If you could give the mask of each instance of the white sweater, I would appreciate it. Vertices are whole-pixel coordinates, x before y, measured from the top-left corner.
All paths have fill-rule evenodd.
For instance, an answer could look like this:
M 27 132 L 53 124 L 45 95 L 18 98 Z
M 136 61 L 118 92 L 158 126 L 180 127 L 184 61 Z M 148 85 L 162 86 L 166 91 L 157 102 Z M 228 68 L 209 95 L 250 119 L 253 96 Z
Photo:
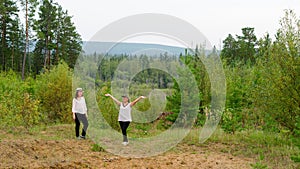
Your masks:
M 74 98 L 73 101 L 72 108 L 72 112 L 75 113 L 85 114 L 87 113 L 87 109 L 85 99 L 86 98 L 82 97 L 78 99 Z

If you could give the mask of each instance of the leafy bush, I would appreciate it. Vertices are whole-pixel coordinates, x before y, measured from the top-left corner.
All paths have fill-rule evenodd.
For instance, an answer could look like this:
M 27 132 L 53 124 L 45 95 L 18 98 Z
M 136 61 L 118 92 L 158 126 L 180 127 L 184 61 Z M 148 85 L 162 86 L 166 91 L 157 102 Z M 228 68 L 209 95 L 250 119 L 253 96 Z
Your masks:
M 72 103 L 72 73 L 68 66 L 65 62 L 61 62 L 61 63 L 54 67 L 49 71 L 47 71 L 37 77 L 36 88 L 36 96 L 40 101 L 40 106 L 39 111 L 46 117 L 45 122 L 50 123 L 57 122 L 68 123 L 72 121 L 71 111 Z
M 116 130 L 121 130 L 119 129 L 118 118 L 118 109 L 112 99 L 109 98 L 105 96 L 106 93 L 110 93 L 110 84 L 108 81 L 102 88 L 101 86 L 97 93 L 97 100 L 98 106 L 103 117 L 106 121 L 112 128 Z
M 300 45 L 299 47 L 300 39 L 300 21 L 292 11 L 288 10 L 287 9 L 285 17 L 280 20 L 281 27 L 278 31 L 276 40 L 273 44 L 269 46 L 268 50 L 260 60 L 258 64 L 261 77 L 259 78 L 260 84 L 256 91 L 256 99 L 255 103 L 261 114 L 269 117 L 275 121 L 281 129 L 288 130 L 296 136 L 299 131 L 299 125 L 300 107 Z
M 39 100 L 33 96 L 34 92 L 33 86 L 32 85 L 33 81 L 30 77 L 26 81 L 22 81 L 19 75 L 11 71 L 4 73 L 4 72 L 0 74 L 0 118 L 1 124 L 0 122 L 1 127 L 12 127 L 21 125 L 25 127 L 29 127 L 37 124 L 42 120 L 42 116 L 38 111 L 39 104 Z

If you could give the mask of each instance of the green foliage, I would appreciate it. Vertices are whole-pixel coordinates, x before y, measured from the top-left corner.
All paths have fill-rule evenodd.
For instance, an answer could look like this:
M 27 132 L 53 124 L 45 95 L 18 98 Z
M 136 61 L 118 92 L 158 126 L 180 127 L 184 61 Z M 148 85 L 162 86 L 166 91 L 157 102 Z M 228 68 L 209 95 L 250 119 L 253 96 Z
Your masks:
M 280 128 L 288 130 L 296 136 L 299 131 L 299 125 L 300 107 L 300 54 L 300 45 L 299 47 L 300 39 L 300 22 L 299 20 L 292 11 L 286 11 L 286 16 L 281 21 L 281 27 L 278 32 L 276 41 L 268 48 L 268 52 L 264 52 L 264 58 L 262 58 L 258 64 L 258 72 L 260 76 L 258 79 L 260 84 L 255 91 L 255 104 L 257 108 L 263 116 L 268 117 L 277 123 Z
M 51 0 L 44 0 L 40 1 L 34 0 L 21 0 L 19 7 L 16 0 L 2 0 L 0 4 L 0 70 L 7 71 L 11 69 L 17 72 L 22 72 L 22 78 L 24 81 L 25 73 L 26 71 L 28 75 L 33 72 L 36 76 L 45 67 L 50 68 L 50 66 L 58 64 L 60 60 L 64 60 L 70 67 L 74 67 L 76 60 L 82 49 L 80 36 L 77 32 L 71 17 L 59 4 L 55 3 Z M 20 8 L 24 11 L 25 25 L 21 24 L 19 13 Z M 34 51 L 28 51 L 28 49 L 34 49 Z M 37 13 L 39 17 L 35 17 Z
M 228 36 L 223 42 L 224 46 L 221 52 L 221 57 L 226 60 L 227 60 L 227 64 L 234 66 L 236 65 L 234 64 L 241 62 L 241 63 L 245 63 L 249 62 L 254 64 L 256 60 L 255 56 L 256 52 L 255 46 L 256 48 L 257 38 L 254 33 L 254 28 L 246 27 L 247 28 L 242 28 L 242 35 L 236 35 L 236 40 L 230 33 Z
M 253 91 L 256 87 L 257 83 L 255 79 L 256 77 L 256 72 L 254 71 L 254 67 L 247 65 L 237 65 L 234 67 L 225 67 L 227 90 L 226 109 L 224 113 L 222 118 L 221 123 L 223 129 L 228 132 L 233 133 L 240 130 L 253 127 L 256 128 L 260 125 L 260 122 L 257 115 L 253 109 Z
M 103 148 L 98 144 L 92 144 L 91 150 L 94 152 L 105 152 L 105 149 Z
M 36 92 L 36 96 L 40 101 L 40 106 L 39 111 L 43 113 L 46 117 L 46 122 L 48 123 L 59 122 L 68 123 L 72 121 L 71 115 L 72 99 L 73 94 L 72 91 L 72 73 L 68 66 L 65 62 L 61 62 L 60 64 L 55 67 L 53 67 L 51 71 L 47 71 L 37 77 Z
M 39 11 L 39 19 L 36 19 L 34 29 L 37 35 L 37 43 L 34 50 L 34 60 L 35 72 L 39 73 L 43 67 L 51 68 L 49 66 L 58 64 L 60 60 L 64 60 L 70 67 L 74 67 L 76 61 L 82 49 L 81 44 L 81 39 L 80 35 L 76 32 L 76 28 L 70 19 L 73 18 L 69 16 L 67 11 L 64 11 L 60 5 L 55 4 L 51 1 L 47 0 L 43 0 L 40 6 Z
M 207 71 L 202 61 L 205 59 L 204 49 L 197 46 L 194 55 L 187 53 L 183 56 L 180 57 L 180 59 L 192 73 L 193 77 L 188 77 L 188 73 L 182 70 L 178 69 L 179 78 L 174 80 L 173 92 L 172 95 L 167 97 L 168 102 L 166 107 L 167 111 L 174 113 L 167 116 L 165 120 L 163 125 L 165 128 L 169 126 L 176 121 L 180 112 L 181 108 L 191 107 L 187 105 L 182 105 L 184 99 L 186 102 L 192 102 L 199 99 L 199 107 L 190 108 L 197 112 L 197 118 L 195 122 L 196 125 L 202 125 L 205 123 L 206 115 L 204 109 L 210 106 L 211 93 L 210 89 L 211 87 Z M 199 94 L 191 94 L 188 96 L 182 94 L 182 92 L 185 92 L 186 88 L 182 86 L 191 86 L 193 79 L 191 78 L 195 78 L 197 84 L 193 84 L 199 89 Z M 181 83 L 181 88 L 178 84 Z M 173 123 L 167 123 L 171 121 Z
M 21 62 L 20 62 L 22 57 L 21 55 L 24 48 L 23 43 L 24 45 L 24 33 L 22 29 L 20 20 L 18 17 L 18 13 L 19 11 L 17 6 L 15 0 L 2 0 L 0 4 L 0 66 L 1 70 L 6 71 L 12 69 L 16 71 L 20 71 L 21 69 Z
M 106 121 L 113 129 L 118 130 L 119 130 L 118 117 L 118 109 L 119 109 L 115 103 L 109 98 L 104 95 L 107 93 L 111 93 L 110 88 L 110 83 L 108 82 L 104 84 L 103 85 L 97 92 L 97 98 L 98 106 L 102 115 Z
M 254 169 L 266 169 L 269 167 L 261 162 L 265 159 L 265 158 L 264 154 L 261 152 L 260 151 L 259 157 L 259 161 L 253 164 L 250 164 L 250 166 Z
M 297 127 L 295 135 L 290 138 L 290 139 L 296 147 L 298 147 L 299 150 L 300 148 L 300 142 L 299 135 L 300 137 L 299 133 L 300 129 L 299 131 L 299 123 L 298 121 L 296 125 Z M 291 160 L 293 160 L 295 162 L 300 163 L 300 152 L 299 152 L 297 153 L 296 153 L 292 155 L 291 156 Z
M 261 161 L 257 162 L 253 164 L 250 164 L 250 166 L 254 169 L 267 169 L 268 168 L 267 165 L 261 163 Z
M 175 80 L 175 84 L 173 88 L 174 90 L 173 94 L 171 96 L 167 96 L 167 100 L 168 100 L 166 109 L 171 112 L 174 113 L 166 117 L 166 120 L 169 121 L 173 123 L 175 122 L 177 118 L 179 113 L 180 113 L 181 105 L 181 94 L 179 86 L 177 82 Z M 167 126 L 164 127 L 170 127 L 168 123 L 163 124 Z
M 177 71 L 178 77 L 174 79 L 173 93 L 172 95 L 167 97 L 168 102 L 167 103 L 166 109 L 168 112 L 172 112 L 173 114 L 167 116 L 166 119 L 167 120 L 173 123 L 176 121 L 176 127 L 186 127 L 193 124 L 196 121 L 192 118 L 198 114 L 200 97 L 199 96 L 198 85 L 196 81 L 194 72 L 189 70 L 187 64 L 186 68 L 180 67 L 176 68 L 178 69 Z M 186 63 L 184 64 L 190 63 L 195 60 L 192 58 L 188 56 L 186 56 L 181 60 Z
M 42 116 L 38 110 L 39 105 L 39 100 L 33 96 L 34 92 L 32 86 L 32 79 L 28 79 L 23 82 L 20 77 L 16 74 L 11 71 L 9 72 L 0 74 L 0 110 L 1 108 L 0 117 L 1 122 L 0 127 L 12 127 L 21 125 L 26 127 L 30 127 L 37 124 L 42 120 Z
M 23 104 L 19 109 L 21 110 L 20 115 L 21 113 L 22 120 L 24 124 L 22 124 L 26 127 L 32 127 L 32 125 L 36 125 L 40 122 L 41 116 L 40 118 L 40 114 L 38 110 L 39 106 L 39 100 L 36 100 L 32 99 L 28 93 L 25 93 L 24 96 L 23 101 L 24 99 Z
M 241 130 L 242 126 L 241 125 L 241 114 L 240 116 L 238 112 L 236 112 L 237 114 L 232 113 L 234 112 L 233 109 L 225 109 L 227 110 L 223 113 L 221 126 L 222 128 L 225 132 L 234 134 L 237 131 Z
M 223 115 L 221 124 L 223 129 L 228 132 L 234 133 L 235 131 L 254 128 L 276 132 L 287 131 L 286 133 L 292 134 L 299 137 L 299 117 L 300 110 L 299 106 L 300 100 L 300 55 L 299 57 L 300 50 L 299 46 L 300 42 L 300 21 L 292 11 L 288 10 L 280 22 L 281 26 L 276 36 L 276 39 L 273 43 L 268 34 L 259 40 L 257 44 L 259 45 L 256 53 L 252 54 L 255 59 L 255 65 L 253 61 L 249 62 L 243 62 L 230 59 L 232 57 L 246 52 L 239 52 L 235 53 L 233 44 L 239 47 L 239 40 L 235 41 L 233 37 L 229 36 L 224 42 L 224 48 L 222 52 L 225 64 L 230 66 L 225 67 L 227 86 L 226 110 Z M 255 36 L 251 36 L 248 41 L 252 40 L 251 48 L 254 47 Z M 253 32 L 248 30 L 249 37 Z M 238 37 L 241 41 L 246 38 Z M 243 36 L 246 37 L 246 32 L 243 32 Z
M 295 162 L 300 163 L 300 155 L 296 156 L 291 156 L 291 160 L 293 160 Z
M 12 71 L 0 74 L 0 105 L 1 111 L 0 113 L 1 127 L 24 126 L 28 128 L 43 122 L 47 124 L 57 122 L 69 123 L 73 120 L 71 116 L 72 96 L 71 89 L 72 73 L 69 69 L 66 63 L 62 62 L 59 65 L 37 77 L 37 79 L 28 78 L 24 81 L 22 81 L 21 77 Z
M 105 56 L 102 60 L 103 55 L 97 56 L 102 59 L 101 62 L 98 69 L 99 80 L 107 82 L 112 80 L 116 72 L 120 77 L 121 75 L 123 80 L 130 79 L 131 83 L 130 86 L 136 86 L 138 85 L 141 89 L 145 84 L 149 88 L 155 88 L 164 89 L 168 88 L 174 84 L 172 84 L 173 80 L 172 77 L 167 73 L 161 70 L 155 69 L 149 69 L 150 62 L 149 57 L 143 55 L 138 57 L 139 56 L 129 56 L 125 55 L 113 56 Z M 129 66 L 129 72 L 135 72 L 139 68 L 144 70 L 140 72 L 131 79 L 130 75 L 125 71 L 121 72 L 120 70 L 117 71 L 119 65 L 122 61 L 135 62 L 139 65 L 135 67 Z M 177 61 L 177 58 L 174 58 L 167 55 L 163 55 L 159 57 L 155 57 L 151 58 L 153 62 L 151 64 L 155 63 L 154 60 L 157 62 L 166 62 L 168 63 L 173 61 Z M 126 84 L 125 80 L 123 83 Z M 126 64 L 125 62 L 121 64 Z

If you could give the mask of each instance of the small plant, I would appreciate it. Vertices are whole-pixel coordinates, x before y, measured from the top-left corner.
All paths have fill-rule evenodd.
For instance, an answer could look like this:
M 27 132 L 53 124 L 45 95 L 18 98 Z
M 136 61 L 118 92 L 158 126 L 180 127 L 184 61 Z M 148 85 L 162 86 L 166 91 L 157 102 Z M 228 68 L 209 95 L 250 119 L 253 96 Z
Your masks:
M 297 156 L 296 154 L 295 156 L 291 156 L 291 160 L 292 160 L 297 163 L 300 163 L 300 155 Z M 0 141 L 1 141 L 1 140 L 0 139 Z
M 254 169 L 267 169 L 268 168 L 267 165 L 263 164 L 262 161 L 263 161 L 265 157 L 263 153 L 261 152 L 259 156 L 259 161 L 254 164 L 250 164 L 250 166 Z
M 222 118 L 222 126 L 221 126 L 222 128 L 225 132 L 234 134 L 237 131 L 241 130 L 241 124 L 240 126 L 241 117 L 238 112 L 234 112 L 234 110 L 232 109 L 226 109 L 226 110 L 223 115 Z
M 254 169 L 267 169 L 268 168 L 267 165 L 262 164 L 260 160 L 259 162 L 257 162 L 254 164 L 250 164 L 250 166 Z
M 93 144 L 91 150 L 94 152 L 105 152 L 105 149 L 104 148 L 97 144 Z
M 300 127 L 300 122 L 298 122 L 297 124 L 296 122 L 296 126 L 299 128 L 296 130 L 295 131 L 295 136 L 291 138 L 292 141 L 294 145 L 298 147 L 299 150 L 300 148 L 300 142 L 299 138 L 300 134 L 300 129 L 299 131 Z M 298 154 L 293 155 L 290 157 L 292 161 L 293 160 L 295 162 L 300 163 L 300 153 L 296 153 Z M 297 119 L 299 121 L 300 121 L 299 119 L 300 119 L 298 116 Z

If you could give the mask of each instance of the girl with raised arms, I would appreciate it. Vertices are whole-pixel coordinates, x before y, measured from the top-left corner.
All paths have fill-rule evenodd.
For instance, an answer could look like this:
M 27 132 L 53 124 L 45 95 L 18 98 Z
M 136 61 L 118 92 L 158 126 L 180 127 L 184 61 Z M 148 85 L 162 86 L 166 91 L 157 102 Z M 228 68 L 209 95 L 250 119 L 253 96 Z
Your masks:
M 105 94 L 105 96 L 109 97 L 120 106 L 118 118 L 119 124 L 122 131 L 123 137 L 123 145 L 127 145 L 129 142 L 128 143 L 127 132 L 127 128 L 128 128 L 131 121 L 132 121 L 131 114 L 132 107 L 139 101 L 146 98 L 145 96 L 141 96 L 137 98 L 137 99 L 132 102 L 131 103 L 128 96 L 122 96 L 122 102 L 121 102 L 114 97 L 110 94 Z

